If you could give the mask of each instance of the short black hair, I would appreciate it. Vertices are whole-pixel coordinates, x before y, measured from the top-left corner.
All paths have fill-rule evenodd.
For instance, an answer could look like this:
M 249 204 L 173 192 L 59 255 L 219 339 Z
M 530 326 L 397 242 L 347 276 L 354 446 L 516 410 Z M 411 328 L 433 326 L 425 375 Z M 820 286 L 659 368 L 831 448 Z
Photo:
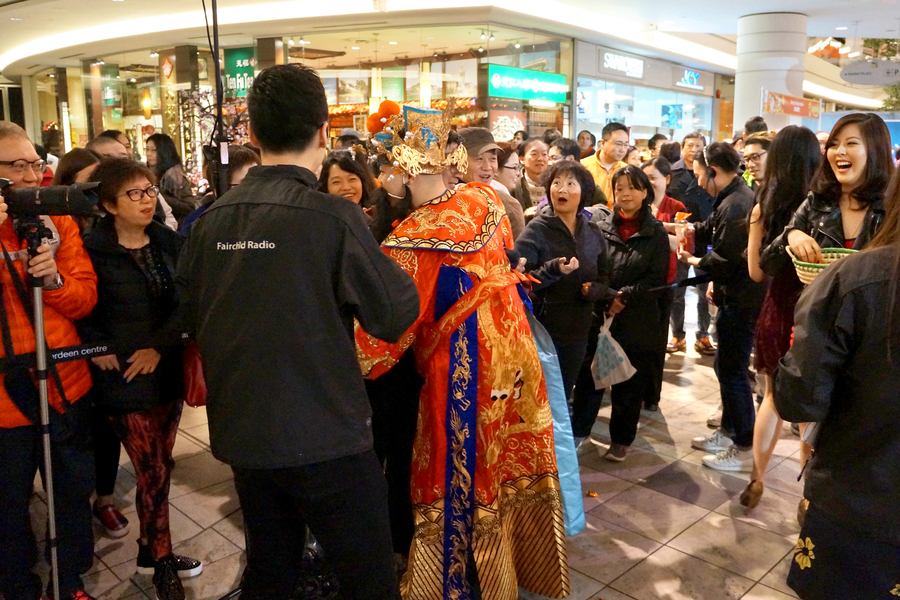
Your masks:
M 274 65 L 263 70 L 254 80 L 247 94 L 247 105 L 251 130 L 264 151 L 279 153 L 290 151 L 304 151 L 313 141 L 317 132 L 328 119 L 328 106 L 323 84 L 315 70 L 300 64 Z
M 768 131 L 768 127 L 764 119 L 760 116 L 753 116 L 745 122 L 743 135 L 744 135 L 745 140 L 750 134 Z
M 549 145 L 550 148 L 558 147 L 564 158 L 571 156 L 575 161 L 580 160 L 581 154 L 581 149 L 577 142 L 567 138 L 561 137 L 552 141 Z
M 365 209 L 374 203 L 375 184 L 368 170 L 366 154 L 361 150 L 338 149 L 330 153 L 325 159 L 322 166 L 318 183 L 318 190 L 328 194 L 328 181 L 330 174 L 330 169 L 335 166 L 348 173 L 355 175 L 360 179 L 362 186 L 362 194 L 359 205 Z
M 753 144 L 761 146 L 762 150 L 767 151 L 769 150 L 773 136 L 769 135 L 767 131 L 765 132 L 759 132 L 748 135 L 744 140 L 745 147 Z
M 724 142 L 715 142 L 704 148 L 702 153 L 695 154 L 695 159 L 705 168 L 717 168 L 727 173 L 737 173 L 741 162 L 741 157 L 731 144 Z
M 601 132 L 601 138 L 604 140 L 608 140 L 614 131 L 623 131 L 629 133 L 628 129 L 623 123 L 615 122 L 611 122 L 604 126 Z
M 445 149 L 449 147 L 454 144 L 458 145 L 462 145 L 462 139 L 458 132 L 454 130 L 450 130 L 448 133 L 447 143 L 446 141 Z
M 544 143 L 543 139 L 538 137 L 533 137 L 519 144 L 517 148 L 518 155 L 522 158 L 527 153 L 528 149 L 536 143 Z
M 694 130 L 684 136 L 683 140 L 682 145 L 689 139 L 701 139 L 705 147 L 707 143 L 705 136 L 698 130 Z
M 666 136 L 660 133 L 656 133 L 650 138 L 647 143 L 648 149 L 652 150 L 656 149 L 657 145 L 660 141 L 669 140 Z
M 588 133 L 591 138 L 591 144 L 594 145 L 596 144 L 596 137 L 593 133 L 588 130 L 583 130 L 579 132 L 577 137 L 579 137 L 584 133 Z
M 89 150 L 81 148 L 74 148 L 63 156 L 58 163 L 56 172 L 54 175 L 53 185 L 69 185 L 74 184 L 77 173 L 90 166 L 99 164 L 102 160 L 98 155 Z
M 593 203 L 596 185 L 593 175 L 578 161 L 561 160 L 545 169 L 541 177 L 541 184 L 547 192 L 548 200 L 550 196 L 551 183 L 557 178 L 563 175 L 570 175 L 578 182 L 581 188 L 581 193 L 579 209 L 583 208 Z M 550 204 L 552 210 L 552 202 Z
M 90 180 L 92 182 L 99 182 L 99 186 L 95 190 L 98 196 L 101 207 L 109 205 L 116 206 L 122 187 L 137 178 L 144 177 L 152 184 L 156 184 L 156 177 L 146 166 L 133 160 L 121 158 L 110 158 L 102 160 L 92 174 Z
M 341 148 L 347 148 L 350 146 L 361 143 L 359 136 L 347 134 L 349 135 L 340 135 L 336 140 L 340 147 Z
M 665 157 L 671 164 L 677 162 L 682 159 L 681 152 L 681 145 L 675 140 L 665 142 L 660 146 L 659 155 L 661 157 Z
M 122 131 L 114 129 L 108 129 L 100 133 L 97 137 L 104 137 L 113 139 L 118 140 L 119 136 L 126 135 Z
M 627 179 L 633 188 L 638 189 L 646 193 L 645 197 L 642 203 L 642 209 L 648 207 L 652 202 L 655 196 L 655 193 L 647 175 L 643 172 L 642 168 L 630 164 L 618 170 L 613 174 L 611 182 L 611 187 L 613 191 L 613 200 L 615 197 L 615 192 L 616 182 L 623 177 Z
M 660 155 L 660 156 L 652 158 L 641 165 L 641 170 L 649 168 L 654 168 L 664 177 L 671 175 L 671 163 L 664 157 Z
M 47 162 L 47 151 L 43 145 L 38 144 L 34 144 L 35 151 L 43 161 Z
M 521 134 L 522 141 L 528 140 L 529 139 L 529 135 L 526 131 L 522 130 L 518 130 L 513 134 L 513 138 L 514 140 L 515 136 Z
M 563 137 L 562 133 L 557 129 L 553 128 L 549 128 L 542 134 L 542 139 L 549 147 L 553 141 L 562 137 Z

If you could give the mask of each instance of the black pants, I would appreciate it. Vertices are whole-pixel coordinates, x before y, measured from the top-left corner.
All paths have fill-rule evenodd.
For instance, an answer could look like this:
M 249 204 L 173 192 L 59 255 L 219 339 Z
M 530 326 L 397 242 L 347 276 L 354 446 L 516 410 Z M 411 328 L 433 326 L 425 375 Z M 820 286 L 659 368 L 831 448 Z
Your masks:
M 35 474 L 43 468 L 42 438 L 36 426 L 0 429 L 0 539 L 0 590 L 6 600 L 35 600 L 41 596 L 41 580 L 32 570 L 38 558 L 37 544 L 30 525 L 29 508 Z M 84 588 L 80 576 L 91 568 L 93 560 L 93 535 L 89 500 L 94 488 L 94 467 L 90 436 L 90 415 L 89 400 L 85 398 L 71 405 L 69 423 L 74 433 L 65 441 L 52 442 L 51 454 L 58 547 L 60 593 L 63 597 Z M 49 544 L 46 554 L 49 562 Z
M 554 345 L 556 349 L 564 388 L 567 399 L 571 397 L 583 361 L 588 343 L 588 339 L 581 339 L 573 341 L 557 341 L 554 337 Z
M 612 413 L 609 427 L 611 440 L 616 443 L 630 446 L 635 438 L 642 406 L 645 401 L 649 403 L 658 403 L 661 386 L 662 368 L 665 355 L 664 351 L 637 352 L 625 350 L 625 352 L 636 372 L 629 380 L 612 386 L 611 393 Z
M 720 388 L 720 392 L 723 406 L 722 429 L 732 434 L 732 440 L 736 446 L 747 447 L 752 446 L 755 421 L 755 412 L 749 374 L 749 366 L 752 347 L 755 322 L 758 309 L 735 306 L 726 304 L 719 309 L 716 320 L 718 343 L 714 365 Z
M 333 564 L 339 581 L 341 597 L 350 600 L 400 599 L 394 568 L 387 505 L 387 486 L 374 452 L 369 452 L 299 467 L 276 469 L 252 469 L 234 468 L 236 487 L 243 512 L 247 541 L 247 571 L 243 584 L 242 600 L 284 600 L 293 594 L 299 579 L 307 525 L 322 546 L 326 556 Z
M 113 494 L 118 471 L 121 445 L 119 438 L 113 428 L 105 411 L 94 407 L 92 411 L 92 432 L 94 452 L 94 460 L 96 476 L 96 491 L 98 496 L 108 496 Z
M 591 366 L 596 349 L 600 327 L 600 320 L 595 318 L 590 326 L 586 348 L 577 375 L 573 394 L 572 413 L 572 427 L 574 437 L 585 437 L 589 436 L 600 409 L 604 392 L 604 390 L 595 390 Z
M 383 468 L 388 487 L 388 500 L 391 534 L 394 552 L 406 555 L 410 552 L 414 531 L 413 512 L 411 498 L 411 464 L 416 430 L 420 394 L 423 381 L 416 369 L 414 353 L 409 349 L 394 367 L 376 380 L 366 380 L 366 388 L 372 408 L 372 426 L 375 452 Z

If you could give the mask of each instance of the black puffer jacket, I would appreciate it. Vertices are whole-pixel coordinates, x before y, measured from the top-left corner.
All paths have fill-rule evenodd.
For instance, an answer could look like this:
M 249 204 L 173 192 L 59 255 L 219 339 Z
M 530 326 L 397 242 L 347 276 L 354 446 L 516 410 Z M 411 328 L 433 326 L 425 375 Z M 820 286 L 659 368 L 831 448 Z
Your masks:
M 889 544 L 900 545 L 900 513 L 897 509 L 897 499 L 900 495 L 900 403 L 896 397 L 900 385 L 900 348 L 895 340 L 892 345 L 893 361 L 888 358 L 889 334 L 897 329 L 886 326 L 891 301 L 891 283 L 896 256 L 895 249 L 888 247 L 868 250 L 841 260 L 825 269 L 803 293 L 796 308 L 794 342 L 778 369 L 775 385 L 775 404 L 780 416 L 793 422 L 820 422 L 821 426 L 813 457 L 806 472 L 805 496 L 815 508 L 842 525 Z
M 749 275 L 746 256 L 749 235 L 748 218 L 754 204 L 754 194 L 741 177 L 737 177 L 717 195 L 713 211 L 706 221 L 697 225 L 695 231 L 696 254 L 702 257 L 698 268 L 709 273 L 714 283 L 714 295 L 716 306 L 728 305 L 754 310 L 759 308 L 765 292 L 765 285 L 752 280 Z M 712 246 L 712 252 L 704 254 L 708 246 Z
M 84 243 L 97 275 L 98 302 L 91 315 L 81 323 L 82 338 L 87 341 L 112 340 L 121 348 L 141 349 L 152 347 L 161 353 L 162 357 L 154 373 L 136 376 L 129 384 L 121 375 L 128 366 L 129 352 L 117 355 L 122 371 L 102 371 L 91 364 L 97 403 L 107 409 L 119 412 L 144 410 L 183 398 L 182 354 L 180 344 L 163 344 L 160 339 L 164 326 L 178 305 L 173 279 L 182 239 L 177 233 L 154 221 L 146 229 L 152 250 L 165 266 L 169 273 L 162 276 L 169 281 L 159 298 L 154 297 L 146 276 L 131 254 L 119 244 L 112 216 L 100 220 Z
M 516 251 L 527 260 L 526 271 L 542 282 L 534 285 L 534 312 L 555 340 L 566 342 L 587 338 L 592 316 L 593 303 L 608 294 L 609 276 L 609 250 L 597 224 L 589 221 L 579 214 L 576 219 L 574 235 L 557 215 L 552 214 L 539 214 L 526 227 L 516 242 Z M 578 257 L 579 268 L 566 276 L 561 273 L 558 260 L 562 257 Z M 589 295 L 581 295 L 582 283 L 592 283 Z
M 619 232 L 620 217 L 618 209 L 614 206 L 613 213 L 600 226 L 610 248 L 610 279 L 611 295 L 597 310 L 606 311 L 610 297 L 620 290 L 625 296 L 626 307 L 615 317 L 610 332 L 624 350 L 639 352 L 663 350 L 665 346 L 665 336 L 662 324 L 669 316 L 663 312 L 663 293 L 648 293 L 648 289 L 666 285 L 670 261 L 670 252 L 668 235 L 662 224 L 653 217 L 649 207 L 645 207 L 641 214 L 641 228 L 625 242 Z
M 691 214 L 687 221 L 694 222 L 704 222 L 712 212 L 715 199 L 698 185 L 697 181 L 690 167 L 686 166 L 683 159 L 672 165 L 671 181 L 665 193 L 684 204 L 687 212 Z
M 807 198 L 798 208 L 783 233 L 764 249 L 761 255 L 761 267 L 767 274 L 774 274 L 783 269 L 791 266 L 791 259 L 786 250 L 788 245 L 787 237 L 792 230 L 797 229 L 809 235 L 823 248 L 844 247 L 845 242 L 840 207 L 836 202 L 829 201 L 811 192 Z M 863 249 L 875 235 L 884 219 L 885 213 L 883 203 L 881 199 L 871 205 L 865 217 L 859 234 L 853 246 L 857 250 Z

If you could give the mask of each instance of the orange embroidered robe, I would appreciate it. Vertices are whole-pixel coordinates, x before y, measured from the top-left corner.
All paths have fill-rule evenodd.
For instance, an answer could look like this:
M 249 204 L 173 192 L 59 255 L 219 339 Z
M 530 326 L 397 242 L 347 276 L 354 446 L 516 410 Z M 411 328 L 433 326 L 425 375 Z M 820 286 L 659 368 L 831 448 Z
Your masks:
M 412 344 L 418 369 L 424 379 L 414 448 L 411 486 L 416 528 L 407 573 L 401 586 L 405 600 L 470 599 L 466 572 L 473 554 L 483 600 L 517 600 L 518 586 L 552 598 L 562 598 L 570 594 L 561 499 L 554 449 L 551 415 L 540 360 L 528 325 L 520 282 L 525 278 L 511 268 L 505 251 L 513 246 L 510 225 L 499 200 L 488 187 L 477 185 L 444 195 L 418 208 L 383 242 L 383 250 L 415 279 L 420 296 L 421 316 L 396 345 L 378 341 L 357 328 L 356 336 L 363 373 L 374 378 L 387 371 Z

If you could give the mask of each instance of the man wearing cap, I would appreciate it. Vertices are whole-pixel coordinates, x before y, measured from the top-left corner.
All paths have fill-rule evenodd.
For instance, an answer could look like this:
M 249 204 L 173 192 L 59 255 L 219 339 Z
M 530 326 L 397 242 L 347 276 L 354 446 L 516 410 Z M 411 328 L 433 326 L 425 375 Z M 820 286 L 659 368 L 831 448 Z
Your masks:
M 460 173 L 461 180 L 470 186 L 480 184 L 484 186 L 489 186 L 494 190 L 501 201 L 511 224 L 513 239 L 517 238 L 525 226 L 525 221 L 522 207 L 518 201 L 510 195 L 509 190 L 501 183 L 494 179 L 498 169 L 498 154 L 501 149 L 495 142 L 493 135 L 488 129 L 479 127 L 461 129 L 458 133 L 468 154 L 468 170 L 464 173 Z
M 361 144 L 359 133 L 355 130 L 351 128 L 345 128 L 341 130 L 341 135 L 335 140 L 334 147 L 335 150 L 340 149 L 348 149 L 357 144 Z

